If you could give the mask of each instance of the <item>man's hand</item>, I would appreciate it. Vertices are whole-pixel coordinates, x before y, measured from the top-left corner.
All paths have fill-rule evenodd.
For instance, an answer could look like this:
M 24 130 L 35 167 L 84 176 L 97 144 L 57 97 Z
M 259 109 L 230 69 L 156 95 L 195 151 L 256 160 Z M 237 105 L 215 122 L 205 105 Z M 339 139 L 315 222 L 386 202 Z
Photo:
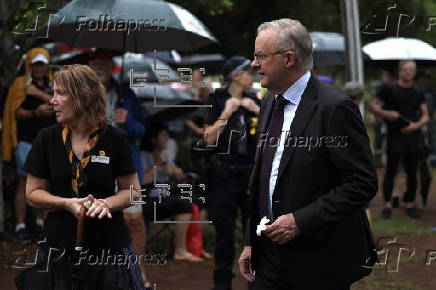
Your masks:
M 254 276 L 251 267 L 251 256 L 252 250 L 251 246 L 245 246 L 241 254 L 238 262 L 239 264 L 240 274 L 241 272 L 242 277 L 246 279 L 247 281 L 252 282 L 254 281 Z
M 241 104 L 241 100 L 236 98 L 231 97 L 226 101 L 224 111 L 225 111 L 230 115 L 231 115 L 238 109 Z
M 410 122 L 409 125 L 401 129 L 401 132 L 405 134 L 407 134 L 417 130 L 420 128 L 417 122 Z
M 384 113 L 384 118 L 385 118 L 391 121 L 397 120 L 400 116 L 400 115 L 397 111 L 389 110 Z
M 46 103 L 39 105 L 35 110 L 35 116 L 38 117 L 47 117 L 52 115 L 54 111 L 52 105 Z
M 114 114 L 115 120 L 113 121 L 117 124 L 121 124 L 127 122 L 128 111 L 125 109 L 120 108 L 115 110 L 114 109 Z
M 258 105 L 250 98 L 249 98 L 246 97 L 241 100 L 241 106 L 248 110 L 249 111 L 253 112 L 257 115 L 260 109 Z
M 266 227 L 266 229 L 261 233 L 269 237 L 274 242 L 281 244 L 284 244 L 290 241 L 296 237 L 300 234 L 300 230 L 296 224 L 292 213 L 290 214 L 282 215 L 272 224 Z

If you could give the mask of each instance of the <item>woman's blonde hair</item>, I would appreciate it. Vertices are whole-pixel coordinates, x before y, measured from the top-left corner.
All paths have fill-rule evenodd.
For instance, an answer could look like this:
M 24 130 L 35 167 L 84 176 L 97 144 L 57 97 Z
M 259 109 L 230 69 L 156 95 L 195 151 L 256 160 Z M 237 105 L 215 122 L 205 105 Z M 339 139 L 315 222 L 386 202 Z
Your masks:
M 71 99 L 72 100 L 75 117 L 86 120 L 86 129 L 90 130 L 95 128 L 99 128 L 107 123 L 106 108 L 106 91 L 95 72 L 88 65 L 66 65 L 54 74 L 54 80 L 58 86 L 60 86 Z

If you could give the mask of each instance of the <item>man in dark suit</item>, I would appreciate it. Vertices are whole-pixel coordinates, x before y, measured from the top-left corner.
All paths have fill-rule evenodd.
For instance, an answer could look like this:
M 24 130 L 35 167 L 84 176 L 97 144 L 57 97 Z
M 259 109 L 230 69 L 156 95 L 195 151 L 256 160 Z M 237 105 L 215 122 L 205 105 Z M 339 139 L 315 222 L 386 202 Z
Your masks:
M 321 85 L 310 73 L 312 62 L 312 42 L 305 27 L 298 20 L 282 19 L 262 24 L 258 29 L 252 67 L 258 71 L 262 87 L 268 88 L 273 95 L 264 99 L 260 111 L 257 149 L 255 163 L 250 182 L 251 212 L 244 249 L 239 260 L 241 274 L 249 281 L 254 281 L 254 290 L 337 290 L 348 289 L 352 283 L 369 274 L 376 259 L 375 247 L 364 207 L 376 195 L 378 184 L 368 139 L 361 115 L 356 104 L 340 90 Z M 265 215 L 271 221 L 259 237 L 256 233 L 256 226 Z

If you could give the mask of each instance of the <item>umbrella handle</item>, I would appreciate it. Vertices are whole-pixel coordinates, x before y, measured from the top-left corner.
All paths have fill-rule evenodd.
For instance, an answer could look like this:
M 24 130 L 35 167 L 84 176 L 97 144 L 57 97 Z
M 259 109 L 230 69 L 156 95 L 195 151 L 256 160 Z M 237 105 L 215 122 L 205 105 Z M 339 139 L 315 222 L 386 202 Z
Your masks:
M 75 249 L 78 250 L 82 250 L 82 246 L 84 233 L 84 229 L 85 217 L 86 210 L 85 206 L 82 205 L 79 212 L 79 217 L 78 217 L 76 233 L 76 238 Z

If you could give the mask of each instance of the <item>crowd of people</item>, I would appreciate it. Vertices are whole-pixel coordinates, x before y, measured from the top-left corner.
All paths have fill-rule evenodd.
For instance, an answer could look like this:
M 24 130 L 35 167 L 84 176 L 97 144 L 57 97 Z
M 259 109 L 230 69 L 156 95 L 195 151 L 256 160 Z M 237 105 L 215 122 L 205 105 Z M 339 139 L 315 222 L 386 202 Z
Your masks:
M 174 260 L 198 262 L 214 258 L 214 290 L 231 290 L 234 266 L 237 224 L 242 223 L 242 233 L 246 235 L 244 250 L 239 261 L 242 275 L 250 281 L 254 280 L 249 263 L 258 268 L 255 289 L 285 289 L 290 284 L 318 287 L 320 281 L 344 289 L 367 272 L 357 269 L 346 280 L 317 277 L 311 285 L 303 274 L 289 283 L 279 259 L 281 255 L 290 257 L 285 267 L 305 267 L 310 274 L 315 266 L 301 253 L 326 257 L 339 249 L 326 236 L 335 224 L 335 241 L 363 240 L 361 236 L 346 235 L 339 228 L 355 226 L 356 232 L 367 230 L 366 217 L 371 220 L 370 201 L 376 193 L 377 181 L 368 139 L 357 107 L 365 100 L 365 87 L 355 82 L 346 83 L 342 91 L 326 86 L 311 73 L 311 45 L 305 27 L 292 19 L 268 22 L 259 27 L 253 61 L 240 56 L 229 57 L 222 69 L 223 87 L 215 90 L 201 84 L 201 73 L 194 72 L 193 87 L 186 89 L 194 98 L 211 107 L 185 118 L 185 139 L 190 139 L 189 166 L 183 166 L 177 159 L 179 144 L 166 124 L 145 118 L 140 102 L 130 88 L 113 77 L 113 52 L 99 48 L 90 54 L 88 65 L 68 65 L 53 73 L 48 50 L 33 47 L 26 54 L 23 75 L 16 78 L 10 87 L 4 105 L 2 127 L 2 157 L 5 170 L 10 170 L 6 190 L 13 191 L 14 233 L 17 241 L 25 243 L 45 236 L 48 246 L 67 249 L 62 259 L 51 260 L 46 248 L 42 247 L 38 266 L 51 263 L 50 271 L 40 274 L 37 267 L 22 271 L 15 281 L 19 289 L 70 289 L 71 275 L 78 289 L 96 289 L 98 283 L 104 289 L 153 289 L 143 260 L 137 264 L 72 267 L 75 256 L 76 227 L 82 208 L 86 208 L 83 246 L 96 255 L 107 249 L 126 255 L 143 255 L 146 250 L 146 228 L 154 218 L 174 220 Z M 432 118 L 436 94 L 427 82 L 414 83 L 418 65 L 413 60 L 399 62 L 398 78 L 382 82 L 366 108 L 387 127 L 386 168 L 382 189 L 384 200 L 381 218 L 392 218 L 392 208 L 400 206 L 397 194 L 393 197 L 395 178 L 401 168 L 407 173 L 407 188 L 402 199 L 409 217 L 419 219 L 421 215 L 416 199 L 417 188 L 428 191 L 431 178 L 427 164 L 428 158 L 435 146 Z M 348 134 L 349 144 L 344 151 L 318 148 L 311 152 L 294 148 L 290 154 L 283 144 L 289 132 L 296 135 L 306 129 L 306 134 L 321 135 L 325 125 L 329 134 Z M 215 230 L 214 255 L 202 248 L 194 253 L 190 250 L 188 229 L 193 218 L 193 204 L 198 208 L 200 220 L 210 219 Z M 332 274 L 341 272 L 348 263 L 362 260 L 373 245 L 370 236 L 352 258 L 338 253 L 338 262 L 330 265 Z M 195 190 L 183 197 L 175 184 L 190 184 L 205 184 L 206 197 Z M 277 146 L 266 146 L 260 151 L 257 137 L 265 132 L 278 140 Z M 273 221 L 260 239 L 256 237 L 254 227 L 263 216 Z M 255 72 L 259 72 L 261 85 L 271 92 L 264 96 L 253 90 Z M 326 241 L 326 248 L 309 253 L 315 237 Z M 295 239 L 298 251 L 276 247 Z M 289 160 L 295 152 L 292 169 L 282 167 L 281 158 Z M 301 192 L 285 197 L 285 189 L 298 188 Z M 300 45 L 288 49 L 283 36 Z M 141 200 L 145 189 L 145 204 L 131 204 L 129 199 Z M 29 226 L 29 207 L 37 230 Z M 307 185 L 309 176 L 317 176 L 317 181 Z M 293 230 L 287 232 L 280 231 L 284 224 Z M 429 154 L 422 153 L 424 145 L 431 149 Z M 377 161 L 382 147 L 378 146 L 375 156 Z M 285 215 L 288 209 L 296 210 L 294 215 Z M 366 209 L 365 217 L 361 216 L 360 209 Z M 322 96 L 317 102 L 315 90 Z M 381 143 L 380 134 L 376 135 L 376 142 Z M 279 37 L 278 31 L 290 32 Z M 273 284 L 284 288 L 270 288 Z M 313 194 L 329 192 L 324 196 Z

